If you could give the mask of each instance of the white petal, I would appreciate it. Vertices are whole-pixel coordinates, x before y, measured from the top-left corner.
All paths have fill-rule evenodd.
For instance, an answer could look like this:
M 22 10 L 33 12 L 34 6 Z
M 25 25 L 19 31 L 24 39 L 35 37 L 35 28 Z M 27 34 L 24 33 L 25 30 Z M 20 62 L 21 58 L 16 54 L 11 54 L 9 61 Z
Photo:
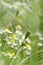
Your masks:
M 30 52 L 25 53 L 28 55 L 29 55 L 32 53 Z
M 22 32 L 17 30 L 16 33 L 17 34 L 21 36 L 22 34 Z
M 12 58 L 12 55 L 10 53 L 8 54 L 9 58 Z
M 6 43 L 9 45 L 12 43 L 9 41 Z
M 41 37 L 39 37 L 39 40 L 43 40 L 43 38 Z
M 39 36 L 41 36 L 43 35 L 39 32 L 35 33 Z
M 1 42 L 0 44 L 0 48 L 2 46 Z
M 38 46 L 43 46 L 43 44 L 42 43 L 38 43 Z
M 28 38 L 25 40 L 29 43 L 31 43 L 31 40 Z

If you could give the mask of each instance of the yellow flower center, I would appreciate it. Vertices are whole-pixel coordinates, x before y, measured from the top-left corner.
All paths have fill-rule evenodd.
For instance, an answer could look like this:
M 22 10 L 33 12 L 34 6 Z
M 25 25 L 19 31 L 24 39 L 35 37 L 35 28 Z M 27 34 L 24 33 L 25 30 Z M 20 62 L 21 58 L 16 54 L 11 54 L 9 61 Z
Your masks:
M 13 39 L 10 41 L 13 43 L 16 41 Z
M 7 32 L 10 30 L 7 28 L 4 30 Z
M 16 34 L 12 34 L 12 38 L 16 38 Z
M 14 51 L 11 55 L 14 56 L 15 56 L 15 55 Z
M 26 48 L 30 48 L 30 44 L 26 43 Z

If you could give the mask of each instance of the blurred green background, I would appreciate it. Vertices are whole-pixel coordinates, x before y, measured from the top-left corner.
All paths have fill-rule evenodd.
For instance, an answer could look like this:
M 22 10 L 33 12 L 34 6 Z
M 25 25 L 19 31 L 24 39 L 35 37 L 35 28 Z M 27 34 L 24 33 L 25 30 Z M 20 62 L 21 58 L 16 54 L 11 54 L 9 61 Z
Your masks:
M 20 53 L 17 55 L 20 56 L 16 59 L 11 59 L 7 58 L 0 54 L 0 65 L 37 65 L 35 64 L 39 65 L 43 65 L 43 45 L 42 47 L 42 48 L 37 48 L 37 43 L 41 43 L 40 42 L 43 44 L 43 40 L 38 40 L 38 36 L 35 34 L 38 32 L 42 34 L 42 39 L 43 37 L 43 0 L 0 0 L 0 29 L 5 29 L 3 28 L 9 27 L 11 31 L 12 30 L 14 33 L 15 31 L 15 26 L 20 25 L 21 25 L 21 26 L 23 30 L 22 31 L 24 32 L 31 31 L 31 34 L 30 39 L 32 40 L 32 44 L 33 42 L 36 44 L 32 45 L 31 56 L 25 57 L 24 59 L 24 55 L 21 49 Z

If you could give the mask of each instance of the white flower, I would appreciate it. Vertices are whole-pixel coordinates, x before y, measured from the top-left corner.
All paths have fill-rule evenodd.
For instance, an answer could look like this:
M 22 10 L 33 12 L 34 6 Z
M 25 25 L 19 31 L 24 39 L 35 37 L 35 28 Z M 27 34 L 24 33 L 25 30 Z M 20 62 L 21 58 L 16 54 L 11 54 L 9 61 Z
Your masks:
M 19 40 L 19 44 L 21 45 L 22 44 L 22 40 Z
M 15 59 L 18 57 L 14 56 Z
M 29 43 L 31 43 L 30 39 L 28 38 L 25 40 Z
M 32 47 L 28 48 L 30 50 L 33 48 L 30 48 Z
M 39 37 L 39 40 L 43 40 L 43 37 Z
M 6 43 L 9 45 L 12 43 L 9 41 Z
M 38 46 L 43 46 L 43 44 L 42 43 L 38 43 Z
M 12 33 L 9 29 L 8 32 L 8 33 Z M 5 32 L 6 32 L 6 31 L 5 30 Z
M 5 55 L 5 52 L 1 52 L 1 54 Z
M 12 56 L 9 52 L 8 57 L 11 58 L 12 58 Z
M 5 32 L 9 33 L 13 33 L 9 30 L 10 29 L 6 27 L 5 30 Z
M 26 39 L 25 38 L 24 34 L 22 37 L 22 40 Z
M 10 31 L 8 31 L 8 33 L 13 33 Z
M 2 1 L 2 5 L 4 5 L 6 7 L 11 9 L 13 7 L 4 1 Z
M 11 44 L 11 48 L 14 48 L 13 44 L 12 46 Z
M 5 33 L 5 30 L 2 30 L 3 33 Z
M 23 46 L 23 50 L 26 49 L 26 46 Z
M 12 45 L 16 46 L 19 45 L 15 43 Z
M 20 31 L 18 30 L 17 29 L 16 34 L 17 34 L 21 36 L 24 34 Z
M 1 42 L 0 44 L 0 48 L 2 46 Z
M 26 55 L 30 55 L 32 53 L 30 52 L 26 52 Z
M 43 35 L 39 32 L 35 33 L 39 36 L 41 36 Z

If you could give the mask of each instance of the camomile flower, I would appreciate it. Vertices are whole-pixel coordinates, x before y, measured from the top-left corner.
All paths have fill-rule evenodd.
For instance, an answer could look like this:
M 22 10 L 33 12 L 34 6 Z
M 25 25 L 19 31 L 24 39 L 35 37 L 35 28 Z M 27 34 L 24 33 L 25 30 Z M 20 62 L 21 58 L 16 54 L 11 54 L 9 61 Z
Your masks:
M 7 41 L 7 44 L 10 45 L 12 43 L 9 41 Z
M 14 51 L 11 55 L 12 55 L 13 58 L 15 55 Z
M 8 29 L 10 28 L 5 28 L 5 32 L 9 33 L 13 33 Z
M 5 31 L 8 32 L 10 30 L 7 28 L 5 28 Z
M 31 41 L 28 37 L 25 41 L 29 43 L 30 45 L 31 43 Z
M 8 53 L 8 57 L 11 58 L 12 58 L 12 57 L 11 53 Z
M 30 48 L 30 44 L 26 43 L 26 48 Z
M 12 38 L 16 38 L 16 34 L 12 34 Z
M 5 52 L 1 52 L 1 54 L 5 55 Z
M 31 50 L 31 45 L 27 43 L 25 45 L 27 49 Z
M 43 46 L 43 44 L 42 43 L 38 43 L 38 46 Z
M 12 58 L 12 54 L 8 51 L 6 51 L 4 55 L 5 56 L 10 57 L 8 58 Z
M 40 38 L 38 39 L 43 41 L 43 37 L 38 37 Z
M 24 52 L 27 54 L 25 55 L 31 55 L 31 52 L 29 51 Z
M 1 42 L 0 44 L 0 48 L 2 46 Z
M 13 43 L 15 43 L 15 40 L 13 39 L 10 41 Z
M 22 31 L 18 30 L 16 30 L 16 34 L 22 36 L 23 35 Z

